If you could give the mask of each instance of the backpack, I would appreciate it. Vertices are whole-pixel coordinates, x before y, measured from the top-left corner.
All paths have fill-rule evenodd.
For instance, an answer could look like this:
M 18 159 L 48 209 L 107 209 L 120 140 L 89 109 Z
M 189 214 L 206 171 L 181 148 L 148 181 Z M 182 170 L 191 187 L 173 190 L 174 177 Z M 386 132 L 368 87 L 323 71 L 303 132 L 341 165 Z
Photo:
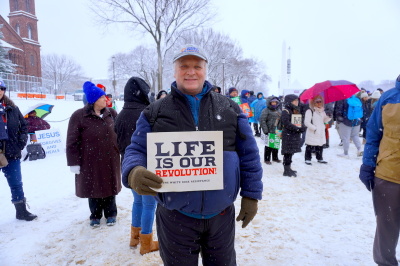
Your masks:
M 45 151 L 40 143 L 30 143 L 32 144 L 28 144 L 26 148 L 27 150 L 27 154 L 24 159 L 24 162 L 29 156 L 29 161 L 40 159 L 44 159 L 46 156 L 46 155 Z
M 352 97 L 347 99 L 348 106 L 347 117 L 349 120 L 353 120 L 362 118 L 363 116 L 363 110 L 361 100 L 356 97 Z

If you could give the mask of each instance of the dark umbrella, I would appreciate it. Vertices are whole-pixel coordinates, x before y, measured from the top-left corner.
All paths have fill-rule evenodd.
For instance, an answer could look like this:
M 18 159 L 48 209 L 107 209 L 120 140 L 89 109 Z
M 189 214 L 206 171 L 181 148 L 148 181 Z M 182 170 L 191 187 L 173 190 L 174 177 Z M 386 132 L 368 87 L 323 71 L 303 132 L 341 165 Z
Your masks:
M 313 98 L 318 95 L 320 95 L 324 98 L 324 102 L 327 103 L 333 102 L 349 98 L 356 93 L 360 91 L 358 87 L 353 83 L 345 80 L 341 80 L 333 81 L 329 80 L 320 83 L 316 83 L 315 85 L 308 89 L 304 91 L 300 97 L 301 101 L 305 102 Z

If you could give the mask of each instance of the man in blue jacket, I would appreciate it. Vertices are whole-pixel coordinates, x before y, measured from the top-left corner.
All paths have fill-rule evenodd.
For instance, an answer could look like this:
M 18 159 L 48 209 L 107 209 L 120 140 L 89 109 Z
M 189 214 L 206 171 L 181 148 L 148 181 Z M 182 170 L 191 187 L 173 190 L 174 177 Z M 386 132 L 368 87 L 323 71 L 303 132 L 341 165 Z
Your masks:
M 400 124 L 400 74 L 396 81 L 395 87 L 385 92 L 380 98 L 367 124 L 366 141 L 363 158 L 363 164 L 361 165 L 359 177 L 370 192 L 372 190 L 373 202 L 377 225 L 374 242 L 373 253 L 374 261 L 379 265 L 399 265 L 396 256 L 396 247 L 398 242 L 400 229 L 400 134 L 399 128 Z
M 171 86 L 171 93 L 164 98 L 153 103 L 143 111 L 137 123 L 137 128 L 132 136 L 131 143 L 126 149 L 122 170 L 122 176 L 124 185 L 133 189 L 139 194 L 156 196 L 158 204 L 156 214 L 157 234 L 159 242 L 160 254 L 164 265 L 198 265 L 199 254 L 201 251 L 203 265 L 236 265 L 236 256 L 234 247 L 235 231 L 235 214 L 234 203 L 240 188 L 241 202 L 241 209 L 236 220 L 243 221 L 242 228 L 246 227 L 256 214 L 258 202 L 262 196 L 262 170 L 258 149 L 246 116 L 240 112 L 239 106 L 231 100 L 223 95 L 211 92 L 212 86 L 206 79 L 208 60 L 203 50 L 196 45 L 185 45 L 174 55 L 174 76 L 176 80 Z M 147 154 L 146 133 L 157 132 L 197 131 L 223 131 L 223 174 L 224 189 L 220 190 L 157 193 L 151 188 L 162 188 L 162 179 L 146 169 Z

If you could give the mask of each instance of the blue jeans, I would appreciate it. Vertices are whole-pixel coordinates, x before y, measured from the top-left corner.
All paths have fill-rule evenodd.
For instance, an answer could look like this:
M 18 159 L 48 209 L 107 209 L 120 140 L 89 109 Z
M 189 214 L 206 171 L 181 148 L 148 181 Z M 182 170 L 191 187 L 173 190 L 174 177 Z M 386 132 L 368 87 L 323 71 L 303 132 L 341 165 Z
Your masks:
M 141 227 L 141 234 L 148 234 L 152 233 L 152 229 L 154 221 L 155 212 L 156 206 L 156 202 L 155 197 L 147 195 L 140 195 L 133 190 L 131 190 L 134 197 L 134 201 L 132 207 L 132 226 L 137 227 Z
M 5 167 L 1 168 L 6 178 L 10 188 L 12 197 L 11 201 L 12 203 L 16 203 L 21 201 L 25 199 L 24 195 L 22 179 L 21 170 L 20 159 L 8 159 L 8 165 Z

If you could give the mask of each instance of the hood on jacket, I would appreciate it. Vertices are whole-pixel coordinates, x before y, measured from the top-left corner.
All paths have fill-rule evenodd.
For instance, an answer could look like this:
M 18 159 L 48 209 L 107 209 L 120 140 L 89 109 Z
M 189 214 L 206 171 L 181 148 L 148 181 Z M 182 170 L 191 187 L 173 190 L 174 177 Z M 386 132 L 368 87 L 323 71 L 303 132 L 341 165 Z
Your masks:
M 288 108 L 292 110 L 294 109 L 298 109 L 298 105 L 297 107 L 292 104 L 292 100 L 293 101 L 297 99 L 299 100 L 299 97 L 297 95 L 293 94 L 289 94 L 284 97 L 284 107 Z
M 264 97 L 262 92 L 258 92 L 260 93 L 257 93 L 257 97 L 256 95 L 257 99 L 261 99 L 259 97 L 261 94 L 262 98 Z
M 148 84 L 142 79 L 138 77 L 131 77 L 127 82 L 124 89 L 124 101 L 127 102 L 136 102 L 143 103 L 148 105 L 150 103 L 149 100 L 148 95 L 150 91 L 150 88 Z
M 241 97 L 243 98 L 247 98 L 247 96 L 244 96 L 249 93 L 251 93 L 247 90 L 242 90 L 241 93 Z
M 310 100 L 309 101 L 309 106 L 311 110 L 314 110 L 315 104 L 315 102 L 317 99 L 322 100 L 322 107 L 324 107 L 325 101 L 324 103 L 324 98 L 320 95 L 318 95 L 316 96 Z

